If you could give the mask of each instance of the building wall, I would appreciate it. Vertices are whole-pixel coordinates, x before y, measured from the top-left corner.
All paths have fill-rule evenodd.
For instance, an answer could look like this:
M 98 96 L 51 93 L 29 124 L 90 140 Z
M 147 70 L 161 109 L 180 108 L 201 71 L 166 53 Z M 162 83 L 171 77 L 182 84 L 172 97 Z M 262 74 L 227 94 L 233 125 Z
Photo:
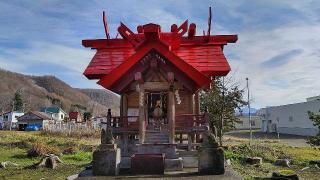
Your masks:
M 128 108 L 139 108 L 139 93 L 135 91 L 133 92 L 131 92 L 127 94 L 128 106 L 127 104 Z
M 17 118 L 25 114 L 21 112 L 10 112 L 5 114 L 4 113 L 1 117 L 0 122 L 1 123 L 0 127 L 3 129 L 10 129 L 10 127 L 11 125 L 14 129 L 16 127 L 16 123 L 18 122 Z
M 319 113 L 320 107 L 320 100 L 309 101 L 300 103 L 264 108 L 259 111 L 259 113 L 262 118 L 262 132 L 274 132 L 278 131 L 279 133 L 290 134 L 309 136 L 313 136 L 318 133 L 318 129 L 314 126 L 312 122 L 309 118 L 307 112 L 310 111 L 315 113 Z
M 46 114 L 47 114 L 53 118 L 55 120 L 60 122 L 63 121 L 66 115 L 64 112 L 60 111 L 58 112 L 60 113 L 52 113 L 46 112 Z
M 178 104 L 175 96 L 175 111 L 176 115 L 183 114 L 192 114 L 193 112 L 193 99 L 192 94 L 191 94 L 186 91 L 179 91 L 179 95 L 181 100 L 181 104 Z
M 239 117 L 239 118 L 241 122 L 242 123 L 235 123 L 235 129 L 250 129 L 249 117 L 247 116 L 243 116 Z M 260 129 L 261 127 L 261 117 L 259 116 L 251 116 L 251 128 L 254 129 Z

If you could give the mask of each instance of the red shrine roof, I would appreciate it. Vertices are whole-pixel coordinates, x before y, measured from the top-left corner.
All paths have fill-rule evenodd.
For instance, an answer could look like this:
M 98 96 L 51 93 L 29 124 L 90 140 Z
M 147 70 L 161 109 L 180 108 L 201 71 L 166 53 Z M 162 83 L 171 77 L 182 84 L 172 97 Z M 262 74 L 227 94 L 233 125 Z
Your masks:
M 226 58 L 223 52 L 223 47 L 229 43 L 235 43 L 237 40 L 237 35 L 211 35 L 195 36 L 196 25 L 192 23 L 188 28 L 187 20 L 179 28 L 175 25 L 172 25 L 171 32 L 161 32 L 161 26 L 154 24 L 149 24 L 137 27 L 138 33 L 134 33 L 123 24 L 119 26 L 118 31 L 123 39 L 106 39 L 82 40 L 83 46 L 98 50 L 85 70 L 84 75 L 89 79 L 101 79 L 98 83 L 106 88 L 110 87 L 133 66 L 145 56 L 150 50 L 154 49 L 157 51 L 194 81 L 196 82 L 199 88 L 208 85 L 211 76 L 224 76 L 229 73 L 230 67 Z M 187 36 L 183 35 L 187 32 Z

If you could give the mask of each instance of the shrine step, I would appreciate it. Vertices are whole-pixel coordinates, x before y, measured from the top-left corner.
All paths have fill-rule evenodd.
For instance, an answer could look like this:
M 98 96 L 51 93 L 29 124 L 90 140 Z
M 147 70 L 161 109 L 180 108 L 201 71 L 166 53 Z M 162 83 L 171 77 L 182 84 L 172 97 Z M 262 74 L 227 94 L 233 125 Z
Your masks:
M 145 143 L 169 143 L 169 136 L 166 132 L 154 131 L 147 131 L 146 134 Z

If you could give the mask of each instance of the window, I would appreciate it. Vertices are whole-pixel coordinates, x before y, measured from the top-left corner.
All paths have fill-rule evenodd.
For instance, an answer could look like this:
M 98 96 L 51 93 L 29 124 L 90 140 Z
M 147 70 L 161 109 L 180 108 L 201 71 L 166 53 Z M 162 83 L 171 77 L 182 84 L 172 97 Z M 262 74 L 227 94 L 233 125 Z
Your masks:
M 251 126 L 255 126 L 255 124 L 256 126 L 255 121 L 251 120 L 250 124 L 251 122 Z
M 61 119 L 63 119 L 63 114 L 61 114 Z
M 293 121 L 293 117 L 291 116 L 289 116 L 289 122 L 292 122 Z

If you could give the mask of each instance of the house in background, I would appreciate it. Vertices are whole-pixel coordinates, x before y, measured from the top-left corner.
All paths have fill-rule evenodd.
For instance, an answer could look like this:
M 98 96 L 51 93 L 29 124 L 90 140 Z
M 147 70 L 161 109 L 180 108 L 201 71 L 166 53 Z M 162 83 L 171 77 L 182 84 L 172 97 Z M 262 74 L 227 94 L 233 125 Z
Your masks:
M 97 117 L 93 117 L 92 119 L 92 123 L 93 127 L 97 128 L 95 127 L 101 127 L 101 124 L 104 123 L 106 124 L 107 122 L 107 118 L 108 120 L 107 116 L 101 116 Z
M 9 130 L 18 128 L 17 127 L 17 122 L 18 122 L 17 118 L 25 114 L 22 112 L 12 111 L 8 111 L 6 112 L 0 113 L 0 129 Z
M 78 123 L 83 121 L 83 119 L 80 112 L 69 112 L 69 120 L 72 122 L 77 122 Z
M 54 106 L 50 106 L 52 107 L 45 107 L 41 108 L 40 112 L 43 112 L 47 114 L 52 117 L 52 118 L 58 122 L 62 122 L 65 118 L 67 115 L 67 113 L 63 111 L 60 107 Z
M 52 117 L 47 114 L 43 112 L 33 111 L 31 111 L 18 118 L 18 124 L 19 130 L 23 130 L 21 131 L 28 130 L 41 130 L 47 128 L 48 128 L 50 122 L 54 121 Z
M 307 98 L 306 102 L 277 106 L 263 108 L 258 111 L 258 115 L 262 118 L 261 131 L 269 133 L 270 132 L 278 132 L 282 134 L 288 134 L 308 136 L 315 136 L 318 132 L 318 128 L 314 126 L 312 121 L 309 119 L 308 112 L 309 111 L 316 113 L 319 113 L 320 107 L 320 96 L 315 96 L 317 97 L 313 97 Z
M 235 125 L 235 129 L 239 130 L 250 129 L 250 125 L 252 129 L 260 129 L 261 127 L 261 117 L 256 115 L 257 114 L 252 114 L 250 118 L 250 122 L 249 120 L 249 116 L 248 115 L 238 116 L 239 120 L 238 122 L 235 122 L 234 127 Z

